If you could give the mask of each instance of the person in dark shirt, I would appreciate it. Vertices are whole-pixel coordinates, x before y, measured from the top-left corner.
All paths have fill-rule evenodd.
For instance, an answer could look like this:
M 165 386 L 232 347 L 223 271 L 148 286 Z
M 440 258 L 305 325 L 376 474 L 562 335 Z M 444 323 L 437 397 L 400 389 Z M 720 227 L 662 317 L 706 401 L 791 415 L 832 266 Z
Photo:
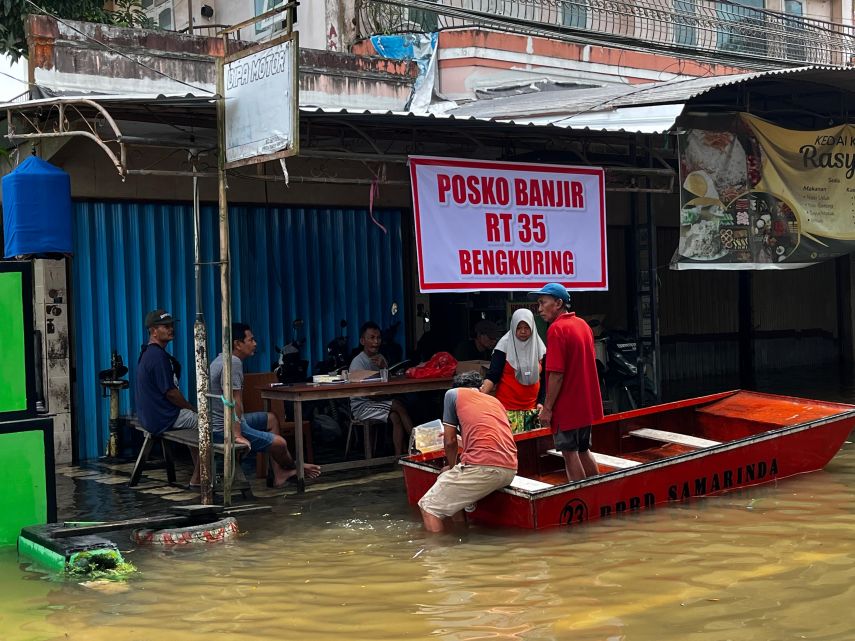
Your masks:
M 145 325 L 149 334 L 149 342 L 141 349 L 134 383 L 136 412 L 141 426 L 152 434 L 157 435 L 171 429 L 198 429 L 198 419 L 195 409 L 186 399 L 178 387 L 178 378 L 180 374 L 180 363 L 164 349 L 174 337 L 174 317 L 169 313 L 161 308 L 148 313 L 145 318 Z M 199 471 L 197 450 L 190 448 L 194 464 L 194 470 L 190 480 L 191 487 L 199 487 Z
M 501 334 L 500 330 L 496 324 L 487 320 L 481 320 L 474 326 L 474 339 L 463 341 L 456 346 L 453 355 L 458 361 L 480 360 L 487 361 L 491 359 L 492 352 Z

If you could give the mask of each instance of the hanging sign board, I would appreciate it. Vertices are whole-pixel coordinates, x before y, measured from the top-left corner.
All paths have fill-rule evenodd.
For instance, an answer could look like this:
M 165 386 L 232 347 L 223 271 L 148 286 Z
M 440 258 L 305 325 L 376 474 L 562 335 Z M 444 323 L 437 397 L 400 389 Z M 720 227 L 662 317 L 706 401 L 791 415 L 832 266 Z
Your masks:
M 264 162 L 297 154 L 299 131 L 298 108 L 298 36 L 296 32 L 260 46 L 251 47 L 227 58 L 223 66 L 225 107 L 226 168 Z
M 606 228 L 604 172 L 599 168 L 422 157 L 410 157 L 420 288 L 422 292 L 459 292 L 483 290 L 534 290 L 548 282 L 561 282 L 570 290 L 604 290 L 608 288 L 606 258 Z
M 803 267 L 855 251 L 855 127 L 847 125 L 816 131 L 802 131 L 786 129 L 742 112 L 693 120 L 679 139 L 681 197 L 679 246 L 672 260 L 672 269 L 782 269 Z

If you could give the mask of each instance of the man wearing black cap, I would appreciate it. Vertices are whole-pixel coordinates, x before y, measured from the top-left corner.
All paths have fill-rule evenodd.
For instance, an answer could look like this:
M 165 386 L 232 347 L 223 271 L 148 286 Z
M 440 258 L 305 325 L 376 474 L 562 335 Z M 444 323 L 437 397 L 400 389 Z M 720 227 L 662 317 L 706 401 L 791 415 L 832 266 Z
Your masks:
M 550 283 L 530 295 L 537 296 L 539 315 L 548 323 L 546 360 L 547 390 L 540 416 L 541 424 L 551 426 L 556 447 L 563 455 L 568 478 L 571 482 L 598 474 L 598 468 L 591 451 L 591 424 L 603 417 L 603 411 L 592 331 L 586 322 L 569 310 L 570 296 L 565 287 L 558 283 Z
M 492 353 L 502 333 L 498 326 L 490 320 L 479 320 L 474 327 L 474 339 L 461 342 L 456 347 L 453 353 L 454 357 L 459 361 L 480 360 L 491 361 Z
M 145 318 L 145 325 L 149 334 L 149 342 L 143 347 L 139 358 L 135 380 L 135 402 L 137 416 L 143 428 L 155 435 L 171 429 L 196 429 L 198 425 L 198 418 L 194 408 L 185 398 L 178 387 L 178 378 L 180 374 L 180 363 L 164 349 L 174 337 L 174 317 L 169 313 L 161 308 L 148 313 Z M 190 486 L 199 486 L 198 454 L 191 447 L 191 453 L 194 463 L 194 470 L 190 482 Z

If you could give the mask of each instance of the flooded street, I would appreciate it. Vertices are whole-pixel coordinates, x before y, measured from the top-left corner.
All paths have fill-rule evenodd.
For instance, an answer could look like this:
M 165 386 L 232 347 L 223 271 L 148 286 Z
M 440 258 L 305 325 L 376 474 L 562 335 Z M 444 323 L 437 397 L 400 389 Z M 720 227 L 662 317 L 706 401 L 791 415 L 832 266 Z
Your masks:
M 387 472 L 364 483 L 350 483 L 275 500 L 273 513 L 239 518 L 242 537 L 222 545 L 134 549 L 124 534 L 115 539 L 140 571 L 129 582 L 88 586 L 47 578 L 18 564 L 13 548 L 0 550 L 0 638 L 4 641 L 186 641 L 218 639 L 436 639 L 462 641 L 481 639 L 570 639 L 582 641 L 678 639 L 688 641 L 845 640 L 855 637 L 855 445 L 848 443 L 824 471 L 717 497 L 663 506 L 650 511 L 596 521 L 579 528 L 536 533 L 472 528 L 456 535 L 426 536 L 406 500 L 399 471 Z M 86 516 L 103 509 L 115 510 L 117 518 L 133 510 L 131 492 L 81 479 L 60 478 L 61 516 Z M 802 395 L 851 401 L 849 387 L 827 384 Z

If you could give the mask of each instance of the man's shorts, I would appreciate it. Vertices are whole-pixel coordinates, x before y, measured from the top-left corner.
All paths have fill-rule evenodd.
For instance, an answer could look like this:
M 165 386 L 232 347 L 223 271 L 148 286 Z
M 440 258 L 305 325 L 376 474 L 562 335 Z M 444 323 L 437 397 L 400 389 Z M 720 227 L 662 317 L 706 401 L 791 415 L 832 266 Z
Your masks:
M 178 416 L 172 426 L 169 427 L 168 430 L 192 429 L 198 429 L 198 417 L 196 413 L 188 409 L 181 408 L 179 412 Z
M 384 399 L 362 398 L 351 398 L 351 415 L 353 420 L 368 421 L 366 420 L 388 421 L 392 404 L 391 400 Z
M 274 434 L 267 431 L 267 412 L 251 412 L 243 415 L 241 422 L 241 435 L 249 441 L 251 451 L 256 453 L 266 451 L 272 444 L 274 440 Z M 212 440 L 216 443 L 222 444 L 224 439 L 224 433 L 221 429 L 212 433 Z
M 563 452 L 568 451 L 582 452 L 583 453 L 589 451 L 591 447 L 591 426 L 576 429 L 559 431 L 554 434 L 554 442 L 556 449 Z
M 492 492 L 510 484 L 516 474 L 515 470 L 500 467 L 477 465 L 458 464 L 449 470 L 440 474 L 435 483 L 421 499 L 418 504 L 421 509 L 439 518 L 450 517 L 469 505 L 474 503 Z

